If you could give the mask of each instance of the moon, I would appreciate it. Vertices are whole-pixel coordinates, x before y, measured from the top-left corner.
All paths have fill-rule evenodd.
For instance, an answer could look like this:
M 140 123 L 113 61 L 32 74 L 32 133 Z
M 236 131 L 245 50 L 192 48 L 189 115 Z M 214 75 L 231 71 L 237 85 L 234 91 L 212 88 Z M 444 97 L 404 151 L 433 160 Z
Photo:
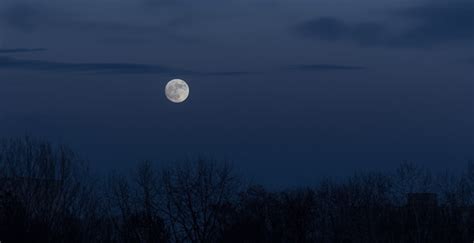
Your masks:
M 166 96 L 171 102 L 176 103 L 181 103 L 185 101 L 188 98 L 189 94 L 189 87 L 187 83 L 183 80 L 179 79 L 174 79 L 170 81 L 166 84 L 165 91 Z

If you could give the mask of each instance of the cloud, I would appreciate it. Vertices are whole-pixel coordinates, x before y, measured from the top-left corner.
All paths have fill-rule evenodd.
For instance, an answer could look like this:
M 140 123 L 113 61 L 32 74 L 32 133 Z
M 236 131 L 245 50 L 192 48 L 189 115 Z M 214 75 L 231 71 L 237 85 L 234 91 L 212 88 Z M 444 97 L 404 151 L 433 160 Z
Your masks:
M 0 21 L 4 23 L 8 26 L 15 29 L 27 32 L 31 32 L 44 27 L 64 29 L 78 29 L 82 31 L 105 31 L 110 32 L 125 31 L 129 34 L 156 31 L 160 29 L 160 26 L 148 25 L 133 25 L 128 22 L 124 22 L 101 20 L 84 20 L 81 16 L 74 13 L 56 9 L 49 6 L 37 4 L 16 3 L 5 7 L 3 11 L 0 11 Z
M 427 4 L 420 6 L 401 10 L 396 13 L 398 16 L 409 19 L 415 23 L 415 27 L 409 28 L 402 33 L 397 41 L 404 45 L 429 45 L 442 43 L 450 41 L 470 41 L 474 40 L 474 1 L 455 1 L 453 2 L 435 3 Z
M 135 19 L 135 22 L 128 18 L 122 16 L 114 18 L 91 15 L 80 13 L 81 10 L 74 10 L 66 8 L 62 8 L 52 5 L 25 3 L 6 4 L 0 8 L 0 24 L 4 24 L 5 27 L 15 30 L 29 33 L 41 30 L 49 29 L 53 29 L 64 33 L 70 31 L 70 32 L 93 33 L 97 38 L 114 43 L 125 43 L 131 40 L 141 42 L 149 41 L 155 35 L 159 32 L 161 38 L 165 38 L 183 43 L 196 43 L 202 40 L 175 32 L 174 22 L 164 19 L 151 23 Z M 83 18 L 87 16 L 90 18 Z M 90 17 L 95 16 L 95 18 Z
M 357 66 L 336 65 L 331 64 L 304 64 L 300 65 L 294 65 L 287 68 L 291 70 L 308 71 L 321 71 L 340 70 L 358 70 L 365 69 L 365 67 Z
M 13 49 L 0 49 L 0 54 L 20 53 L 37 52 L 43 51 L 47 51 L 47 49 L 43 48 L 15 48 Z
M 390 17 L 410 23 L 400 31 L 395 30 L 393 26 L 374 21 L 372 22 L 348 23 L 340 19 L 329 17 L 316 18 L 299 24 L 295 27 L 296 32 L 301 36 L 308 38 L 329 41 L 350 41 L 362 46 L 408 47 L 412 47 L 423 48 L 450 42 L 460 42 L 471 43 L 474 39 L 474 2 L 462 0 L 446 3 L 440 3 L 430 2 L 419 6 L 406 8 L 390 12 Z
M 141 2 L 147 7 L 157 7 L 168 6 L 172 6 L 176 5 L 181 4 L 186 1 L 172 0 L 142 0 Z
M 35 6 L 30 5 L 22 3 L 15 4 L 4 8 L 0 13 L 0 20 L 9 26 L 25 31 L 31 31 L 37 28 L 37 26 L 45 21 L 49 20 L 48 14 L 41 8 L 35 5 Z
M 80 72 L 94 74 L 158 74 L 181 75 L 223 76 L 239 76 L 260 74 L 264 72 L 227 71 L 197 71 L 168 67 L 169 66 L 132 63 L 76 63 L 58 62 L 41 60 L 21 59 L 5 56 L 0 56 L 0 69 L 40 71 L 57 72 Z M 358 70 L 365 69 L 365 67 L 357 66 L 338 65 L 326 64 L 318 64 L 312 65 L 304 64 L 302 65 L 294 65 L 284 68 L 284 70 L 305 71 Z
M 160 65 L 141 64 L 133 63 L 75 63 L 57 62 L 40 60 L 18 59 L 6 56 L 0 56 L 0 69 L 15 69 L 37 71 L 64 72 L 82 72 L 96 74 L 159 74 L 182 75 L 193 75 L 216 76 L 238 76 L 256 74 L 253 72 L 226 71 L 216 72 L 210 72 L 196 71 L 181 69 Z
M 144 27 L 133 26 L 126 24 L 114 22 L 78 20 L 73 17 L 61 12 L 55 11 L 44 6 L 36 5 L 16 4 L 6 8 L 0 16 L 2 21 L 6 23 L 8 26 L 25 31 L 33 31 L 44 26 L 59 28 L 70 29 L 93 30 L 108 30 L 112 31 L 134 29 L 140 29 Z M 145 27 L 145 30 L 153 30 L 153 27 Z
M 296 26 L 296 31 L 304 37 L 309 38 L 330 41 L 351 40 L 361 45 L 376 45 L 384 42 L 386 27 L 381 24 L 374 22 L 364 22 L 351 25 L 339 19 L 330 17 L 323 17 L 321 18 L 315 19 L 308 21 Z
M 259 72 L 253 72 L 235 71 L 223 71 L 221 72 L 208 72 L 202 73 L 203 75 L 216 76 L 239 76 L 248 75 L 259 74 Z
M 39 71 L 60 71 L 64 72 L 68 71 L 75 72 L 108 73 L 136 74 L 153 73 L 182 74 L 191 74 L 195 72 L 185 70 L 177 69 L 159 65 L 136 64 L 130 63 L 70 63 L 36 60 L 32 60 L 18 59 L 10 57 L 0 57 L 0 69 L 17 69 Z
M 310 20 L 301 24 L 296 27 L 297 31 L 299 31 L 302 36 L 313 38 L 318 38 L 324 40 L 331 40 L 329 41 L 339 40 L 345 38 L 345 37 L 349 31 L 350 27 L 345 23 L 343 21 L 336 18 L 326 17 Z

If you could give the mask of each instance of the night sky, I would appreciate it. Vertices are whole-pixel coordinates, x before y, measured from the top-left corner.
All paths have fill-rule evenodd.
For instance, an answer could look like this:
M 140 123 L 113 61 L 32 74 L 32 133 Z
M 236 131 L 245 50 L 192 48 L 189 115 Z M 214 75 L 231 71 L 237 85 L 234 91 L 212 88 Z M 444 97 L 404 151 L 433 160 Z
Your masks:
M 273 186 L 288 186 L 313 183 L 322 178 L 344 176 L 358 171 L 394 169 L 402 160 L 413 161 L 433 169 L 461 170 L 474 155 L 474 1 L 470 0 L 293 0 L 30 0 L 0 0 L 0 133 L 2 137 L 30 135 L 66 144 L 90 161 L 92 167 L 101 172 L 134 168 L 139 160 L 149 159 L 164 164 L 199 155 L 231 160 L 240 173 L 255 182 Z M 181 104 L 172 104 L 164 96 L 164 86 L 173 77 L 187 80 L 191 90 L 189 99 Z

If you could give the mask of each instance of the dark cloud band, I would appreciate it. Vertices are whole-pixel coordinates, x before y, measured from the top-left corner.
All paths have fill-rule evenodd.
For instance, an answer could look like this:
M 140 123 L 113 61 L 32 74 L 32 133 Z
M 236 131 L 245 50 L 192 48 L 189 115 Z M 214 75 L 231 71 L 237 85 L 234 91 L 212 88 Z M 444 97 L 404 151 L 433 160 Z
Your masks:
M 162 65 L 141 64 L 135 63 L 72 63 L 37 60 L 19 59 L 6 56 L 0 56 L 0 69 L 16 69 L 36 71 L 63 72 L 81 72 L 97 74 L 158 74 L 181 75 L 194 75 L 217 76 L 237 76 L 255 74 L 252 72 L 227 71 L 205 72 L 201 72 L 175 68 Z
M 287 69 L 293 70 L 304 71 L 320 71 L 329 70 L 327 71 L 334 70 L 358 70 L 365 69 L 365 67 L 357 66 L 336 65 L 329 64 L 316 64 L 312 65 L 297 65 L 291 66 Z
M 362 46 L 408 47 L 424 48 L 449 42 L 460 42 L 471 43 L 474 39 L 474 2 L 462 0 L 441 4 L 433 2 L 418 6 L 391 12 L 391 17 L 401 18 L 410 23 L 410 27 L 406 27 L 400 31 L 396 31 L 392 26 L 379 22 L 348 23 L 338 18 L 327 17 L 317 18 L 301 23 L 295 27 L 296 32 L 302 37 L 330 41 L 350 41 Z
M 68 63 L 38 60 L 32 60 L 18 59 L 10 57 L 0 57 L 0 69 L 17 69 L 41 71 L 71 71 L 82 72 L 105 73 L 127 73 L 131 74 L 136 73 L 164 73 L 173 74 L 178 73 L 185 74 L 194 73 L 190 71 L 177 69 L 159 65 L 136 64 L 128 63 Z
M 3 54 L 20 53 L 36 52 L 47 51 L 47 49 L 43 48 L 15 48 L 13 49 L 0 49 L 0 53 Z

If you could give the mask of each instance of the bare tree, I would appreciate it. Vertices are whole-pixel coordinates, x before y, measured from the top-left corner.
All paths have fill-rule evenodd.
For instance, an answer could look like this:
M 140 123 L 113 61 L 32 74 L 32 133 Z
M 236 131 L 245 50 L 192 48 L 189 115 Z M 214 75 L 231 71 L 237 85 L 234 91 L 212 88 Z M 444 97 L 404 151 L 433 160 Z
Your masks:
M 279 242 L 282 238 L 283 231 L 282 218 L 278 211 L 279 205 L 279 201 L 276 193 L 268 192 L 263 186 L 257 185 L 251 185 L 243 191 L 239 193 L 239 198 L 238 203 L 231 214 L 231 220 L 225 225 L 222 242 L 238 243 L 241 242 Z
M 167 222 L 170 224 L 175 242 L 193 242 L 206 243 L 215 242 L 220 231 L 219 226 L 223 224 L 221 214 L 227 208 L 231 205 L 236 194 L 239 183 L 228 164 L 210 160 L 206 160 L 201 158 L 195 163 L 190 163 L 180 164 L 170 168 L 163 169 L 160 180 L 163 188 L 164 199 L 163 210 L 166 214 Z
M 405 161 L 400 164 L 392 178 L 393 182 L 393 191 L 392 189 L 393 196 L 392 200 L 399 205 L 403 205 L 406 201 L 406 196 L 408 193 L 429 192 L 433 192 L 433 178 L 431 172 L 426 169 L 419 166 L 412 162 Z
M 0 141 L 0 240 L 7 242 L 177 242 L 209 243 L 220 242 L 236 243 L 245 242 L 253 243 L 366 242 L 467 242 L 474 238 L 474 209 L 473 205 L 474 189 L 474 164 L 470 162 L 466 173 L 456 174 L 448 171 L 432 176 L 431 172 L 412 163 L 403 162 L 394 173 L 359 173 L 345 180 L 323 181 L 315 189 L 307 188 L 271 191 L 261 186 L 248 186 L 244 188 L 228 163 L 205 159 L 176 164 L 157 171 L 149 161 L 141 162 L 132 174 L 111 174 L 103 187 L 98 186 L 99 181 L 92 176 L 83 160 L 65 146 L 58 146 L 39 140 L 25 137 Z
M 1 179 L 1 190 L 8 193 L 25 212 L 23 228 L 25 232 L 38 232 L 34 239 L 59 242 L 71 242 L 86 239 L 92 240 L 96 237 L 86 231 L 87 226 L 93 223 L 90 216 L 98 213 L 95 208 L 97 201 L 95 196 L 94 186 L 84 162 L 69 149 L 64 146 L 54 146 L 50 143 L 28 137 L 4 140 L 0 144 L 0 168 L 2 168 Z
M 126 242 L 144 242 L 148 243 L 155 242 L 168 242 L 168 233 L 163 220 L 159 212 L 159 187 L 156 173 L 149 161 L 145 161 L 139 165 L 137 171 L 132 180 L 134 183 L 130 184 L 129 180 L 123 176 L 114 175 L 109 179 L 108 200 L 110 218 L 118 231 L 117 241 Z

